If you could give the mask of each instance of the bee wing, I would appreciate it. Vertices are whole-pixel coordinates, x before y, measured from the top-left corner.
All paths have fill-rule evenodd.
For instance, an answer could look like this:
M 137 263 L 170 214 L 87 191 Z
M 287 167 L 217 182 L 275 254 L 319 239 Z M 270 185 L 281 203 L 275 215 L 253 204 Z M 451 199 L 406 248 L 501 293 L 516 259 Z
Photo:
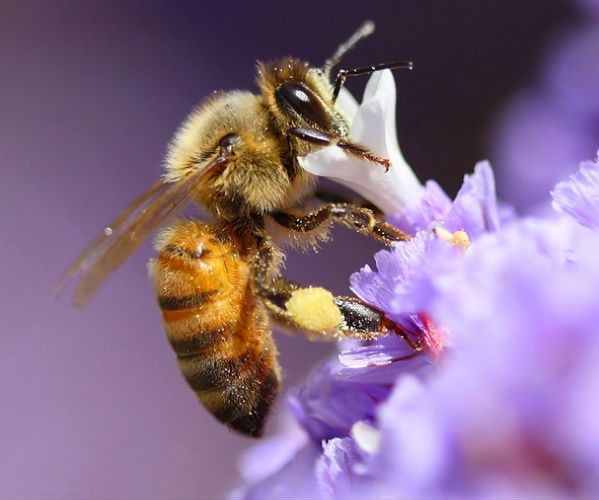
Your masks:
M 112 272 L 119 268 L 137 249 L 155 229 L 164 223 L 166 219 L 189 204 L 191 193 L 203 176 L 226 165 L 228 158 L 220 155 L 204 166 L 193 169 L 190 173 L 173 183 L 160 180 L 139 196 L 108 226 L 88 245 L 62 276 L 54 292 L 54 296 L 65 286 L 67 282 L 81 272 L 81 278 L 76 288 L 74 301 L 77 306 L 84 306 Z

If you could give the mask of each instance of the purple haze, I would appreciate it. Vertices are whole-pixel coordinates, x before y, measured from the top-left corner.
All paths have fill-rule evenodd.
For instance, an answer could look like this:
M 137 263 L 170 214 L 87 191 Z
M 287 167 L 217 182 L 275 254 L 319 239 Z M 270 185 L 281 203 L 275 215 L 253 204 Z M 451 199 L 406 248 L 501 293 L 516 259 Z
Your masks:
M 166 142 L 190 108 L 213 89 L 252 88 L 254 59 L 296 53 L 318 63 L 367 15 L 379 23 L 376 36 L 347 59 L 351 65 L 413 56 L 420 69 L 401 79 L 400 104 L 404 146 L 422 178 L 434 177 L 457 188 L 464 169 L 483 155 L 473 147 L 500 96 L 515 84 L 542 37 L 566 10 L 556 1 L 514 2 L 495 12 L 474 0 L 462 0 L 437 6 L 434 17 L 426 5 L 381 3 L 364 8 L 363 2 L 346 2 L 340 15 L 338 5 L 323 6 L 321 2 L 302 1 L 302 11 L 290 15 L 286 3 L 250 7 L 245 1 L 216 4 L 156 1 L 105 1 L 101 2 L 4 0 L 0 20 L 0 153 L 1 301 L 0 397 L 3 409 L 0 419 L 0 496 L 204 498 L 222 495 L 235 482 L 238 452 L 248 443 L 215 422 L 200 406 L 178 372 L 162 329 L 144 266 L 151 252 L 148 244 L 110 280 L 86 310 L 74 310 L 68 293 L 52 304 L 48 295 L 61 271 L 100 228 L 159 175 Z M 299 256 L 288 260 L 288 277 L 331 287 L 337 294 L 347 291 L 347 276 L 380 247 L 343 231 L 315 257 Z M 289 386 L 332 347 L 279 335 L 286 381 Z M 511 77 L 501 81 L 492 77 L 498 69 Z M 505 22 L 517 28 L 506 33 Z

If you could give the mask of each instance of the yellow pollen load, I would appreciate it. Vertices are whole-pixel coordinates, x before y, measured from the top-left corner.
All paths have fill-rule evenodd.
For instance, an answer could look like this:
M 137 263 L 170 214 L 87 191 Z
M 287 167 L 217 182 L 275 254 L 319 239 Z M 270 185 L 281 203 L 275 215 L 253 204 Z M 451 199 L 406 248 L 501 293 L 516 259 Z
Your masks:
M 330 292 L 322 288 L 315 287 L 300 289 L 292 292 L 291 298 L 286 302 L 286 308 L 294 321 L 303 329 L 315 332 L 325 332 L 336 328 L 341 322 L 343 318 L 341 312 L 334 302 L 334 297 Z
M 435 227 L 434 230 L 435 234 L 442 240 L 450 242 L 454 246 L 458 246 L 463 252 L 469 247 L 470 243 L 467 233 L 463 230 L 459 230 L 453 233 L 453 234 L 441 227 Z

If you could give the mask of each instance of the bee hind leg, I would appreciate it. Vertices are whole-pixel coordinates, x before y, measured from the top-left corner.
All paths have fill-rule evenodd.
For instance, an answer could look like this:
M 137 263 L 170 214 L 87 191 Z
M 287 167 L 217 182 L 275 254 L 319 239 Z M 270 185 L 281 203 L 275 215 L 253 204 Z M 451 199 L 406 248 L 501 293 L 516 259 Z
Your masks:
M 356 297 L 339 296 L 335 297 L 324 289 L 303 287 L 279 278 L 271 283 L 270 288 L 261 294 L 265 305 L 274 320 L 291 330 L 305 331 L 311 338 L 351 338 L 369 341 L 390 334 L 398 335 L 415 351 L 421 351 L 421 343 L 393 321 L 389 320 L 381 310 L 364 302 Z M 326 301 L 330 301 L 328 307 Z
M 394 333 L 403 339 L 409 347 L 416 351 L 422 351 L 422 346 L 419 339 L 414 339 L 406 330 L 396 323 L 392 321 L 379 309 L 366 303 L 356 297 L 338 296 L 333 300 L 342 313 L 344 320 L 341 330 L 344 332 L 346 337 L 360 338 L 367 338 L 372 335 L 374 337 L 389 333 Z M 376 332 L 375 336 L 372 332 Z
M 369 340 L 392 333 L 398 335 L 415 351 L 422 350 L 419 342 L 412 339 L 406 331 L 386 316 L 383 311 L 355 297 L 334 296 L 327 290 L 317 287 L 307 287 L 293 283 L 281 278 L 270 279 L 268 274 L 274 255 L 274 248 L 269 238 L 263 236 L 258 238 L 258 250 L 255 261 L 254 290 L 261 298 L 271 317 L 291 330 L 305 331 L 311 338 L 353 338 Z

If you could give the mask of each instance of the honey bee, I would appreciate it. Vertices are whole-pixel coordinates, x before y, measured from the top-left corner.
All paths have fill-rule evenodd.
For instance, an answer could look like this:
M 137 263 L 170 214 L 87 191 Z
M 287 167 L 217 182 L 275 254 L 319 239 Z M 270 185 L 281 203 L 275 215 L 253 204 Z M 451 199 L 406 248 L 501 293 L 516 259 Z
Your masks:
M 409 236 L 376 217 L 372 210 L 347 202 L 326 202 L 312 210 L 307 208 L 314 195 L 314 177 L 301 168 L 297 158 L 330 144 L 379 168 L 389 168 L 389 162 L 349 137 L 349 123 L 335 103 L 347 76 L 367 74 L 386 68 L 412 68 L 409 62 L 390 63 L 339 71 L 333 85 L 330 72 L 347 52 L 374 30 L 374 23 L 367 21 L 319 68 L 289 57 L 257 66 L 258 94 L 242 91 L 220 92 L 204 100 L 187 118 L 170 143 L 163 177 L 135 200 L 80 254 L 63 276 L 58 287 L 81 272 L 75 295 L 75 304 L 84 306 L 104 281 L 159 227 L 170 221 L 156 239 L 157 256 L 149 266 L 169 342 L 174 350 L 182 373 L 202 404 L 219 420 L 245 436 L 260 437 L 272 403 L 280 389 L 281 375 L 270 325 L 271 319 L 290 329 L 303 330 L 315 336 L 370 338 L 392 331 L 403 337 L 415 350 L 419 348 L 402 329 L 387 319 L 380 310 L 353 297 L 334 297 L 326 290 L 293 284 L 280 276 L 285 242 L 312 242 L 326 237 L 330 224 L 338 223 L 390 245 Z M 192 202 L 199 206 L 215 220 L 211 222 L 172 218 Z

